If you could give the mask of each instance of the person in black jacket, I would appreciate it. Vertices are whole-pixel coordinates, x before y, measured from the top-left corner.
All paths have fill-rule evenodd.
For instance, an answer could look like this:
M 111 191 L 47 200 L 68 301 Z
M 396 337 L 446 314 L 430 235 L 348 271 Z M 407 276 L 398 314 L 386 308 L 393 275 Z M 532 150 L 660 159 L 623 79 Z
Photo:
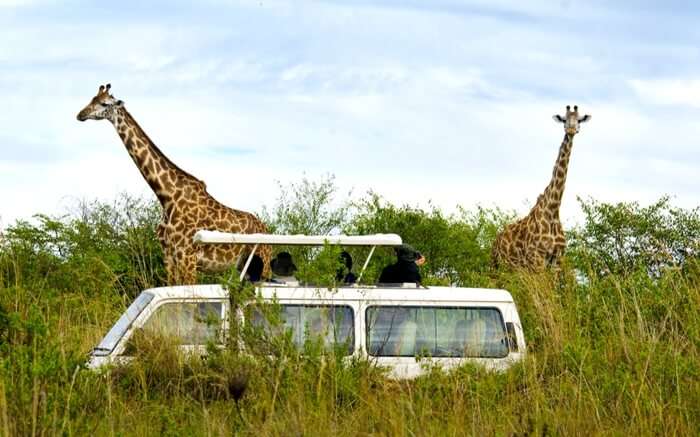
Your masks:
M 250 282 L 260 282 L 264 266 L 264 263 L 261 257 L 257 255 L 253 255 L 249 266 L 247 272 L 246 276 Z
M 251 259 L 250 263 L 244 277 L 247 280 L 251 282 L 258 282 L 262 280 L 262 275 L 264 264 L 262 258 L 258 255 L 253 255 Z M 237 267 L 240 272 L 244 267 L 249 255 L 246 254 L 240 258 Z
M 357 280 L 356 275 L 352 272 L 353 262 L 351 255 L 346 251 L 342 251 L 340 254 L 339 261 L 345 266 L 338 269 L 336 275 L 336 280 L 345 284 L 354 284 Z
M 425 257 L 420 253 L 407 244 L 404 244 L 395 248 L 395 252 L 397 257 L 397 262 L 384 268 L 378 280 L 379 283 L 402 283 L 406 282 L 421 283 L 421 276 L 418 267 L 425 263 Z

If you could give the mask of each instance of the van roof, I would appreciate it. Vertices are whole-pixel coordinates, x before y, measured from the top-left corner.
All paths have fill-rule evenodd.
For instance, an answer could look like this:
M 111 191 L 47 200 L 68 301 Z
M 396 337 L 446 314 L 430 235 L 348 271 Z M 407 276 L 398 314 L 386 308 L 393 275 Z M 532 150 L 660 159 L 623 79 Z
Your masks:
M 262 295 L 267 298 L 275 296 L 279 299 L 293 299 L 350 300 L 400 300 L 443 302 L 513 302 L 513 298 L 508 291 L 500 289 L 470 288 L 444 287 L 439 286 L 420 288 L 404 286 L 387 287 L 383 286 L 358 286 L 340 287 L 336 290 L 329 291 L 323 287 L 307 286 L 293 286 L 282 284 L 276 284 L 262 283 L 257 286 L 258 291 L 262 290 Z M 221 285 L 217 284 L 209 285 L 194 285 L 176 286 L 156 288 L 145 290 L 160 298 L 226 298 L 229 294 Z
M 355 235 L 351 236 L 345 235 L 304 235 L 300 234 L 294 235 L 262 234 L 258 233 L 252 234 L 244 234 L 230 233 L 208 230 L 198 230 L 194 237 L 194 241 L 198 243 L 221 244 L 254 244 L 277 245 L 298 245 L 321 246 L 325 244 L 348 246 L 398 246 L 402 244 L 402 240 L 400 236 L 396 234 L 387 234 Z

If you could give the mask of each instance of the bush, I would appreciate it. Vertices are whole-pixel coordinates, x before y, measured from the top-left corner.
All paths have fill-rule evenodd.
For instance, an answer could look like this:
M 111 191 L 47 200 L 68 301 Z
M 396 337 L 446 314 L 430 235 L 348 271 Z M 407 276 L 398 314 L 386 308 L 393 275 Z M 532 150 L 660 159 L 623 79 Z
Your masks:
M 421 269 L 426 284 L 473 286 L 484 285 L 483 274 L 489 270 L 490 260 L 490 247 L 496 233 L 510 217 L 499 210 L 492 210 L 480 208 L 473 214 L 461 208 L 459 215 L 446 215 L 434 205 L 428 210 L 406 205 L 399 207 L 384 201 L 377 194 L 370 194 L 369 197 L 356 203 L 357 212 L 346 227 L 347 232 L 351 234 L 395 233 L 400 235 L 405 243 L 411 244 L 426 257 L 426 262 Z M 367 279 L 371 284 L 382 270 L 376 267 L 396 262 L 392 249 L 385 249 L 377 253 L 377 259 L 374 263 L 375 268 L 368 272 Z
M 292 183 L 285 185 L 278 181 L 279 196 L 274 206 L 270 209 L 263 207 L 260 217 L 267 225 L 270 233 L 285 234 L 327 235 L 341 230 L 345 224 L 350 214 L 350 205 L 347 200 L 341 201 L 339 205 L 334 204 L 338 189 L 333 175 L 325 175 L 320 182 L 311 181 L 305 177 L 298 183 Z
M 96 202 L 79 204 L 77 213 L 71 216 L 53 217 L 37 215 L 34 222 L 20 221 L 6 230 L 0 252 L 0 283 L 4 286 L 21 283 L 38 292 L 46 290 L 61 292 L 83 291 L 107 293 L 115 289 L 133 298 L 142 289 L 163 284 L 164 272 L 161 249 L 155 233 L 156 226 L 160 219 L 160 206 L 154 202 L 122 195 L 114 204 Z
M 168 339 L 146 339 L 133 365 L 97 375 L 82 368 L 88 353 L 140 289 L 159 283 L 163 275 L 159 247 L 154 233 L 159 207 L 146 201 L 86 204 L 71 216 L 56 218 L 40 216 L 33 222 L 19 222 L 7 229 L 0 244 L 0 435 L 91 434 L 175 435 L 202 434 L 395 434 L 458 435 L 590 434 L 697 435 L 700 431 L 700 285 L 697 252 L 697 212 L 670 207 L 664 200 L 647 208 L 587 202 L 586 221 L 570 235 L 570 250 L 560 272 L 529 273 L 488 271 L 488 254 L 493 236 L 512 215 L 485 209 L 446 214 L 438 209 L 393 205 L 372 194 L 350 206 L 334 206 L 335 187 L 309 183 L 299 192 L 311 196 L 299 204 L 290 194 L 280 211 L 295 211 L 290 215 L 271 210 L 279 229 L 308 229 L 356 232 L 396 232 L 428 257 L 422 273 L 432 283 L 481 284 L 509 289 L 517 302 L 528 345 L 527 359 L 504 372 L 492 373 L 470 364 L 450 372 L 434 368 L 414 381 L 392 381 L 367 358 L 344 359 L 310 340 L 300 352 L 286 336 L 269 337 L 263 330 L 231 324 L 230 338 L 243 338 L 249 349 L 242 355 L 235 340 L 224 349 L 211 348 L 208 360 L 182 357 Z M 339 248 L 324 247 L 297 259 L 303 278 L 333 290 Z M 228 285 L 233 308 L 256 297 L 252 290 L 234 278 Z M 372 263 L 367 279 L 371 281 L 394 254 L 387 250 Z M 264 306 L 274 322 L 274 304 Z M 354 251 L 357 260 L 367 252 Z
M 640 269 L 653 276 L 657 276 L 665 269 L 683 266 L 689 261 L 700 257 L 700 208 L 686 210 L 671 206 L 669 197 L 665 197 L 646 207 L 642 207 L 636 202 L 611 204 L 598 202 L 592 199 L 578 199 L 585 216 L 585 223 L 571 230 L 568 234 L 570 256 L 578 267 L 597 275 L 616 274 L 630 274 Z

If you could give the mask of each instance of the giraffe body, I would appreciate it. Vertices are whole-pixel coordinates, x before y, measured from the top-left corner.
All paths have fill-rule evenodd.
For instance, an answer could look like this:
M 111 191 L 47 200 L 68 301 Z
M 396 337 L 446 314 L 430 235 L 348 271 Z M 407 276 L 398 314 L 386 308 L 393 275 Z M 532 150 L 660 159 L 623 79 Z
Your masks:
M 565 249 L 565 238 L 559 217 L 558 210 L 553 211 L 547 207 L 544 197 L 540 196 L 537 203 L 526 217 L 508 225 L 495 239 L 492 250 L 492 260 L 496 266 L 507 266 L 513 268 L 523 268 L 536 271 L 544 269 L 547 265 L 556 264 Z
M 77 116 L 79 121 L 108 119 L 114 126 L 129 154 L 156 195 L 163 208 L 163 218 L 157 229 L 157 234 L 163 250 L 164 260 L 169 284 L 195 284 L 197 269 L 209 272 L 223 271 L 238 261 L 242 255 L 247 255 L 250 249 L 240 245 L 201 245 L 194 243 L 193 238 L 197 230 L 206 229 L 237 233 L 267 233 L 266 226 L 252 214 L 227 207 L 216 200 L 207 192 L 205 183 L 181 169 L 168 159 L 150 139 L 125 108 L 123 102 L 115 99 L 109 92 L 110 86 L 101 86 L 99 92 Z M 270 246 L 261 246 L 257 252 L 264 261 L 264 277 L 269 277 Z
M 578 109 L 575 105 L 573 112 L 568 105 L 565 118 L 555 114 L 553 118 L 557 121 L 565 124 L 565 133 L 553 171 L 551 181 L 544 191 L 538 198 L 536 203 L 527 216 L 511 224 L 507 225 L 503 231 L 497 235 L 492 248 L 492 261 L 495 266 L 506 266 L 512 268 L 522 268 L 535 271 L 542 270 L 548 266 L 557 265 L 566 248 L 566 241 L 559 215 L 559 211 L 566 180 L 568 165 L 573 144 L 573 138 L 579 130 L 579 125 L 591 119 L 590 114 L 579 118 Z

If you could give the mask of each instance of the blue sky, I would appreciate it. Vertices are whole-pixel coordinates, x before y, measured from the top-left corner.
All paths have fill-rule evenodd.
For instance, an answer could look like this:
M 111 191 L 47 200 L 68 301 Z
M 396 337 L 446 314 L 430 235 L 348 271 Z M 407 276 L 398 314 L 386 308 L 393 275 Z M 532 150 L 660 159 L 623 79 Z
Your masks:
M 548 182 L 564 129 L 550 118 L 571 103 L 594 116 L 576 138 L 561 213 L 567 224 L 580 217 L 576 195 L 610 201 L 650 202 L 670 193 L 678 206 L 693 207 L 700 205 L 700 13 L 700 3 L 688 1 L 540 1 L 275 1 L 129 2 L 100 2 L 0 0 L 0 184 L 0 226 L 37 213 L 64 213 L 79 199 L 113 199 L 122 190 L 143 196 L 151 193 L 107 121 L 78 123 L 74 117 L 104 82 L 112 82 L 113 91 L 157 144 L 178 165 L 206 181 L 211 193 L 229 206 L 255 211 L 276 201 L 276 180 L 295 183 L 304 172 L 313 180 L 332 172 L 343 192 L 373 190 L 398 203 L 426 204 L 429 200 L 449 211 L 457 205 L 495 205 L 525 213 Z

